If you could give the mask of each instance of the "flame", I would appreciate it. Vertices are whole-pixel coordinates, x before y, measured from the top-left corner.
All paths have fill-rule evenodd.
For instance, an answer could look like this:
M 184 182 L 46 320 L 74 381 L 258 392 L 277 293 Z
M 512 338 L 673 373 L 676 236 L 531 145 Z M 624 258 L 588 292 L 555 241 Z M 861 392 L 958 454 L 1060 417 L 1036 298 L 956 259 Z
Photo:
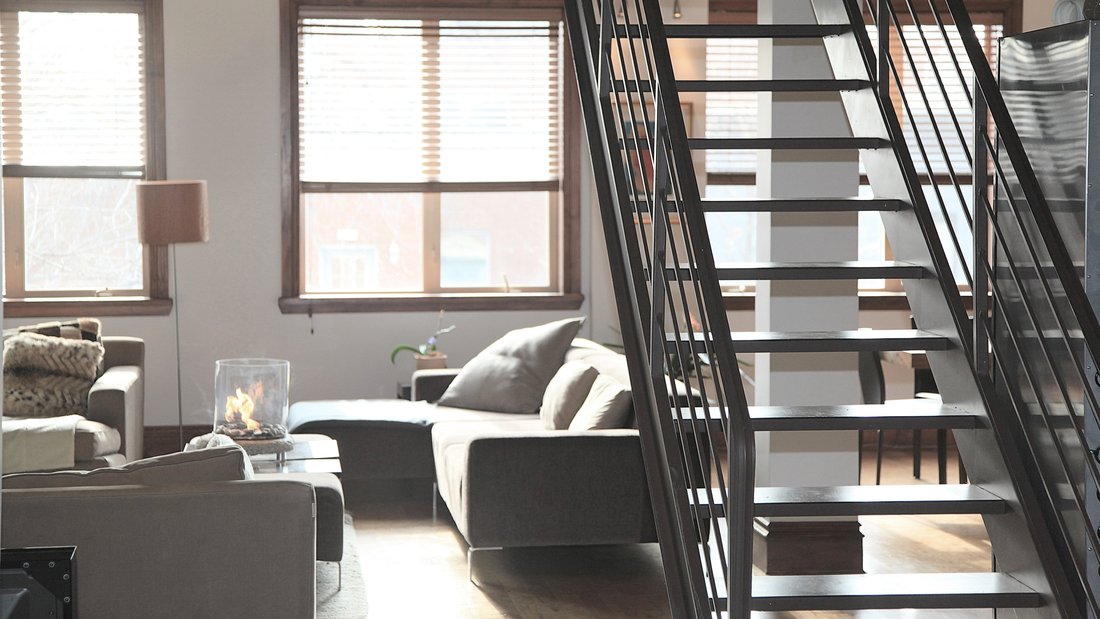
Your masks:
M 253 418 L 255 403 L 252 394 L 262 397 L 263 389 L 262 384 L 255 384 L 249 387 L 249 394 L 244 393 L 240 388 L 236 388 L 236 394 L 227 396 L 225 418 L 227 422 L 239 421 L 244 423 L 248 430 L 257 430 L 261 429 L 261 424 Z

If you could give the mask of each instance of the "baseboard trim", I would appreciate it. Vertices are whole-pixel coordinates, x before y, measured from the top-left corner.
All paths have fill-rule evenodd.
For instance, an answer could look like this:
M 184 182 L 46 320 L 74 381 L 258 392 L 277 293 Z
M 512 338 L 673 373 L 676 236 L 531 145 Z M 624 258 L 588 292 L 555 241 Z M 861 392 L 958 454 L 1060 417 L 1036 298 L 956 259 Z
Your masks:
M 179 451 L 179 426 L 146 426 L 143 433 L 144 445 L 143 451 L 144 457 L 151 457 Z M 184 444 L 194 437 L 209 433 L 212 427 L 209 423 L 205 425 L 183 425 Z
M 754 535 L 753 554 L 754 564 L 767 574 L 772 575 L 863 574 L 863 538 L 858 521 L 779 521 L 762 518 L 753 518 Z

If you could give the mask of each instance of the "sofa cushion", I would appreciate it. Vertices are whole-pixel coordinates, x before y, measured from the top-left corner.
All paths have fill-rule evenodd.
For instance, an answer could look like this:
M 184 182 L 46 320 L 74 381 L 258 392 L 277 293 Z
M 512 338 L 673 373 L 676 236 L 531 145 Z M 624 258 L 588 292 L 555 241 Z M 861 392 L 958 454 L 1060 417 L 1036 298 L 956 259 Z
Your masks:
M 467 473 L 467 460 L 469 453 L 469 443 L 475 438 L 481 436 L 498 436 L 502 434 L 527 435 L 533 433 L 547 433 L 539 418 L 517 419 L 498 419 L 490 421 L 470 422 L 441 422 L 434 425 L 431 432 L 431 439 L 438 492 L 456 518 L 465 513 L 466 508 L 462 485 Z
M 3 330 L 3 335 L 5 339 L 20 333 L 36 333 L 49 336 L 97 342 L 101 341 L 102 324 L 97 318 L 77 318 L 63 321 L 50 321 Z
M 88 408 L 88 393 L 98 373 L 104 354 L 104 347 L 100 342 L 49 336 L 28 332 L 14 335 L 6 339 L 4 350 L 4 410 L 7 415 L 21 417 L 50 417 L 73 414 L 86 415 Z
M 117 429 L 98 422 L 85 419 L 77 422 L 74 437 L 75 444 L 74 459 L 78 461 L 86 461 L 116 453 L 121 449 L 121 436 Z
M 601 374 L 594 382 L 584 402 L 569 426 L 570 431 L 602 430 L 623 428 L 628 420 L 631 403 L 631 393 L 629 389 L 617 381 Z
M 543 397 L 540 416 L 546 429 L 553 430 L 562 430 L 567 429 L 586 398 L 594 382 L 599 374 L 597 370 L 587 363 L 575 361 L 563 364 L 547 386 Z
M 115 468 L 102 468 L 89 471 L 63 471 L 48 473 L 25 473 L 3 476 L 3 488 L 41 488 L 125 485 L 171 485 L 184 483 L 245 480 L 251 478 L 251 466 L 245 453 L 238 445 L 185 452 L 179 452 L 136 461 Z
M 490 345 L 466 364 L 438 401 L 442 405 L 454 407 L 511 413 L 535 413 L 539 409 L 546 386 L 563 363 L 565 353 L 582 325 L 584 318 L 572 318 L 553 322 L 543 325 L 510 331 Z

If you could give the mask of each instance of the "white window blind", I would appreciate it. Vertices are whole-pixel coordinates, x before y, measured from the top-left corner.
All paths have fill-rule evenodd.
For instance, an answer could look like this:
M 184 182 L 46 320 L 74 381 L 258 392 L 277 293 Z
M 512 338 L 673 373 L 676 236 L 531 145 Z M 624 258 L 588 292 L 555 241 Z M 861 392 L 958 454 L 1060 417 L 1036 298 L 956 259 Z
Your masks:
M 910 64 L 895 32 L 892 53 L 912 115 L 901 106 L 899 97 L 895 96 L 899 119 L 918 174 L 948 174 L 948 160 L 957 175 L 969 175 L 971 171 L 959 133 L 951 119 L 951 113 L 955 115 L 967 145 L 973 140 L 973 114 L 963 86 L 973 91 L 973 73 L 964 52 L 957 28 L 946 24 L 947 40 L 928 17 L 929 25 L 922 27 L 932 59 L 921 42 L 920 33 L 916 25 L 902 25 L 902 33 L 915 63 Z M 974 24 L 975 33 L 996 74 L 996 40 L 1003 35 L 1003 25 Z M 938 127 L 947 152 L 947 159 L 939 145 L 934 127 Z M 918 147 L 918 133 L 928 157 L 927 165 Z M 954 49 L 962 74 L 956 69 L 949 46 Z M 924 104 L 919 86 L 923 86 L 929 105 Z M 877 35 L 873 26 L 868 26 L 873 41 Z M 938 85 L 936 70 L 943 82 L 943 89 Z M 896 90 L 896 83 L 892 81 L 891 88 Z
M 756 137 L 759 133 L 757 125 L 758 94 L 754 93 L 735 93 L 707 92 L 706 97 L 706 138 L 733 137 Z M 706 78 L 710 80 L 756 79 L 758 75 L 758 44 L 756 40 L 746 39 L 707 39 Z M 719 150 L 706 152 L 706 172 L 714 174 L 755 174 L 757 157 L 754 151 Z
M 143 74 L 143 41 L 140 16 L 136 13 L 63 13 L 28 11 L 0 11 L 0 88 L 2 92 L 2 158 L 5 165 L 44 166 L 92 166 L 140 169 L 119 171 L 117 176 L 141 176 L 145 160 L 145 98 Z
M 559 176 L 560 90 L 560 36 L 558 23 L 541 21 L 441 21 L 301 17 L 299 41 L 299 118 L 300 170 L 302 182 L 483 182 L 556 180 Z

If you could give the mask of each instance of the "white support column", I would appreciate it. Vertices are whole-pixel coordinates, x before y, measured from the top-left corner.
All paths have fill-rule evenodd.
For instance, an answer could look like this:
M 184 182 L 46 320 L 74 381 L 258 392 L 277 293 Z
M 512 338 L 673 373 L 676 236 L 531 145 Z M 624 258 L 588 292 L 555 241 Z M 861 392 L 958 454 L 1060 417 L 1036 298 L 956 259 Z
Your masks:
M 856 432 L 777 432 L 758 434 L 758 486 L 801 486 L 858 484 L 858 449 Z M 850 353 L 782 354 L 756 355 L 756 405 L 854 404 L 860 401 L 856 354 Z M 757 283 L 755 322 L 758 331 L 800 331 L 857 329 L 858 323 L 857 281 L 762 281 Z M 778 213 L 758 217 L 758 260 L 779 262 L 856 260 L 858 245 L 857 213 Z M 853 151 L 760 151 L 756 185 L 760 198 L 810 198 L 855 196 L 858 192 L 858 157 Z M 838 93 L 763 93 L 760 100 L 759 125 L 761 137 L 803 137 L 851 135 Z M 821 40 L 761 40 L 760 44 L 760 75 L 761 79 L 832 78 Z M 816 23 L 809 0 L 759 0 L 758 22 L 779 24 Z

